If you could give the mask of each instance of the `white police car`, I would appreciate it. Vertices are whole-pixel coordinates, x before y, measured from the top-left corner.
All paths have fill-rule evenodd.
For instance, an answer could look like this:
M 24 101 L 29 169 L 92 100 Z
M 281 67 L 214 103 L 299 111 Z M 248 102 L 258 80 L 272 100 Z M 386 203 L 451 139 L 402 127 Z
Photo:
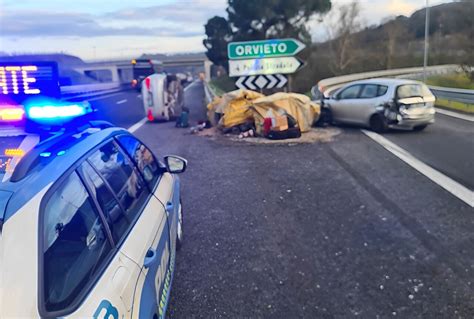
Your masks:
M 162 164 L 145 145 L 126 130 L 98 121 L 73 121 L 67 127 L 47 136 L 22 132 L 15 128 L 0 128 L 0 318 L 66 317 L 95 318 L 160 318 L 165 316 L 175 264 L 175 252 L 182 244 L 182 210 L 179 178 L 174 174 L 184 172 L 188 163 L 178 156 L 166 156 Z M 52 125 L 59 118 L 69 118 L 80 111 L 81 105 L 76 104 L 56 106 L 43 105 L 47 110 L 38 108 L 33 115 L 30 108 L 24 111 L 38 120 L 45 119 Z

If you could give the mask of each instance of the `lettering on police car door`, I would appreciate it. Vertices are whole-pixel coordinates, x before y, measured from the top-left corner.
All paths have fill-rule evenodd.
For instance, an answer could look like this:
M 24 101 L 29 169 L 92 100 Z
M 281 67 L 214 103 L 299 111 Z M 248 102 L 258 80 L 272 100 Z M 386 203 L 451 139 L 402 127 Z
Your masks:
M 93 316 L 94 319 L 119 319 L 119 314 L 117 308 L 112 305 L 110 301 L 106 300 L 102 300 L 98 307 Z

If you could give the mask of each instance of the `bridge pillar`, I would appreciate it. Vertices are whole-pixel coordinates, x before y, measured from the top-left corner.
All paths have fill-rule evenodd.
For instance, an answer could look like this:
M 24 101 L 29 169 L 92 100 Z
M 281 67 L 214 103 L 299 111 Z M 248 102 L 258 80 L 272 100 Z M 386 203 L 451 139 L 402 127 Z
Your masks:
M 211 66 L 214 64 L 211 61 L 207 60 L 205 60 L 204 63 L 204 69 L 205 77 L 205 81 L 209 82 L 211 79 Z
M 112 82 L 120 82 L 120 80 L 118 68 L 117 66 L 112 66 L 114 67 L 110 67 L 109 70 L 111 71 L 112 77 Z

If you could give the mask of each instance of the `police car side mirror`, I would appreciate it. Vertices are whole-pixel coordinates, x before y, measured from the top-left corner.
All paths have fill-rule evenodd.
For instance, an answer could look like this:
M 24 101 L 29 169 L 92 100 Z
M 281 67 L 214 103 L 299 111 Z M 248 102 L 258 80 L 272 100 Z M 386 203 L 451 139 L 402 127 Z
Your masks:
M 181 157 L 172 155 L 170 155 L 164 157 L 164 161 L 168 172 L 173 174 L 177 174 L 182 173 L 186 170 L 187 164 L 187 160 Z

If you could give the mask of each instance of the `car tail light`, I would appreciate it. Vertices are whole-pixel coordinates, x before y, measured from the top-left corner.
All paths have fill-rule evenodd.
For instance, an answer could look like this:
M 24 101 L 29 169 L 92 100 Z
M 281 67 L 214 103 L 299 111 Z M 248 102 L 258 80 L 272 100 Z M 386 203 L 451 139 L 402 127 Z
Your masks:
M 152 111 L 153 110 L 149 109 L 148 108 L 147 117 L 149 121 L 153 121 L 154 119 L 154 115 L 153 117 Z

